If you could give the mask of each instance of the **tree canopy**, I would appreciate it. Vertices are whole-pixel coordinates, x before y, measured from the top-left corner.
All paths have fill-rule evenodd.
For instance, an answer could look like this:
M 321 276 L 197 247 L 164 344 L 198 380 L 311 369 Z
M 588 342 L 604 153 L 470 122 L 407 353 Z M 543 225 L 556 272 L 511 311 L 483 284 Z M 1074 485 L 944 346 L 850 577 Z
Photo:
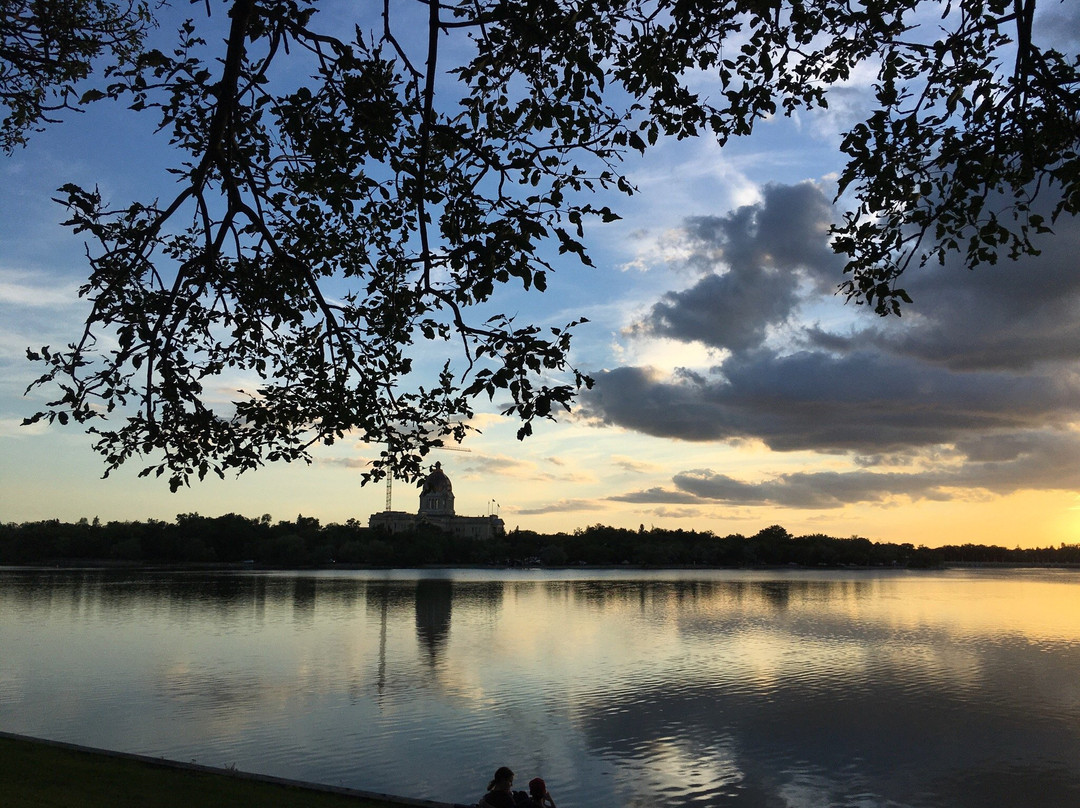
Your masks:
M 112 69 L 128 64 L 139 51 L 153 20 L 148 4 L 130 1 L 126 5 L 100 0 L 30 0 L 5 0 L 0 13 L 0 107 L 5 113 L 0 123 L 0 149 L 9 152 L 17 145 L 25 145 L 27 131 L 49 122 L 57 122 L 60 111 L 78 109 L 82 103 L 103 96 L 100 90 L 88 90 L 89 95 L 79 95 L 76 88 L 91 75 L 95 62 L 107 56 Z
M 1080 57 L 1033 37 L 1037 0 L 394 0 L 344 9 L 316 0 L 240 0 L 196 5 L 169 47 L 150 34 L 153 8 L 138 2 L 6 2 L 0 16 L 0 101 L 6 106 L 0 144 L 9 151 L 61 111 L 109 98 L 153 116 L 176 153 L 174 196 L 115 206 L 96 189 L 67 184 L 60 192 L 70 227 L 88 240 L 89 277 L 81 292 L 93 305 L 84 329 L 68 347 L 27 352 L 46 367 L 38 382 L 60 395 L 32 419 L 85 424 L 111 471 L 135 455 L 176 488 L 195 476 L 251 469 L 267 461 L 306 459 L 311 446 L 352 434 L 387 447 L 368 475 L 417 474 L 427 450 L 463 436 L 477 396 L 499 397 L 527 436 L 535 419 L 553 417 L 590 381 L 568 358 L 575 322 L 546 330 L 501 311 L 499 291 L 509 283 L 541 292 L 557 267 L 591 263 L 583 238 L 586 221 L 619 218 L 591 195 L 597 190 L 635 191 L 621 169 L 626 154 L 645 151 L 664 137 L 744 137 L 767 117 L 827 106 L 832 89 L 863 68 L 875 73 L 875 107 L 845 134 L 839 200 L 847 210 L 832 232 L 834 248 L 848 259 L 841 292 L 888 315 L 911 301 L 899 282 L 906 269 L 956 253 L 969 268 L 1038 250 L 1032 237 L 1080 208 Z M 419 381 L 413 365 L 420 343 L 445 344 L 446 361 L 436 379 Z M 223 376 L 246 379 L 232 401 L 221 405 L 209 390 Z M 341 13 L 357 15 L 349 35 L 342 35 Z

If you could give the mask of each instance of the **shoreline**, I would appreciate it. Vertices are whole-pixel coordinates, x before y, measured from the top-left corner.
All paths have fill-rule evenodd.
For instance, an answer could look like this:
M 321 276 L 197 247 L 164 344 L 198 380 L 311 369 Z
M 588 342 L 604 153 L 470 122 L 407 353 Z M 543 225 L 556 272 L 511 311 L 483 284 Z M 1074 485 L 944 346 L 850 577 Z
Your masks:
M 243 783 L 283 790 L 288 794 L 299 791 L 311 796 L 324 795 L 329 798 L 343 798 L 356 801 L 356 805 L 371 808 L 472 808 L 466 804 L 419 799 L 260 774 L 117 751 L 1 731 L 0 741 L 18 745 L 31 755 L 52 752 L 69 753 L 92 761 L 96 771 L 107 760 L 127 766 L 133 765 L 154 774 L 161 774 L 163 779 L 170 774 L 183 775 L 200 775 L 232 784 Z M 50 785 L 55 785 L 55 778 L 63 779 L 65 774 L 61 766 L 59 770 L 50 768 Z M 72 784 L 80 791 L 86 784 Z M 5 795 L 5 805 L 9 804 L 6 799 L 11 795 Z
M 72 570 L 249 572 L 320 572 L 340 570 L 355 571 L 450 570 L 533 571 L 671 571 L 744 571 L 751 572 L 774 571 L 907 571 L 920 572 L 956 569 L 1080 569 L 1080 562 L 1042 562 L 952 561 L 929 567 L 870 565 L 800 565 L 795 563 L 747 566 L 693 565 L 593 564 L 563 565 L 445 564 L 429 564 L 402 566 L 370 565 L 347 563 L 324 565 L 278 565 L 259 563 L 211 562 L 187 563 L 149 563 L 88 558 L 84 559 L 65 559 L 51 562 L 11 564 L 0 563 L 0 569 L 17 570 Z

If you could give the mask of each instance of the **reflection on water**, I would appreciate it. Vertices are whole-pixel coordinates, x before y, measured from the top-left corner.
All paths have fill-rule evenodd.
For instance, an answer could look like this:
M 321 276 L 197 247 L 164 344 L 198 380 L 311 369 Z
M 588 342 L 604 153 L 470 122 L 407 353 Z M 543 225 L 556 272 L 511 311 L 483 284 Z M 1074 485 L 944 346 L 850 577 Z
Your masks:
M 367 789 L 462 802 L 478 797 L 496 765 L 510 764 L 522 779 L 543 775 L 561 806 L 975 806 L 1080 805 L 1080 575 L 1072 572 L 819 573 L 791 572 L 339 572 L 315 574 L 126 573 L 0 570 L 0 730 Z
M 453 586 L 451 580 L 441 579 L 424 579 L 417 582 L 415 592 L 415 616 L 417 636 L 427 653 L 430 666 L 435 667 L 437 660 L 444 648 L 449 635 L 453 596 Z

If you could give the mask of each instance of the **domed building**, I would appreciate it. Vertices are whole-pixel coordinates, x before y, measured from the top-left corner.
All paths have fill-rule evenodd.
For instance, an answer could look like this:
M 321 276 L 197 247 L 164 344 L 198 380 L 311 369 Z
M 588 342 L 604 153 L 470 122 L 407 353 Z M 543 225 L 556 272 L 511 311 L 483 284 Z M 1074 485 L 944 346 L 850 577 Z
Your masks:
M 422 517 L 429 516 L 454 516 L 454 498 L 451 482 L 441 468 L 441 464 L 437 462 L 431 472 L 421 485 L 420 503 L 418 515 Z
M 369 528 L 395 533 L 410 531 L 423 524 L 429 524 L 456 536 L 480 539 L 488 539 L 505 535 L 505 524 L 501 518 L 493 514 L 486 516 L 460 516 L 455 513 L 453 488 L 450 480 L 437 461 L 428 476 L 419 484 L 420 490 L 419 511 L 415 514 L 399 511 L 385 511 L 371 515 L 369 519 Z

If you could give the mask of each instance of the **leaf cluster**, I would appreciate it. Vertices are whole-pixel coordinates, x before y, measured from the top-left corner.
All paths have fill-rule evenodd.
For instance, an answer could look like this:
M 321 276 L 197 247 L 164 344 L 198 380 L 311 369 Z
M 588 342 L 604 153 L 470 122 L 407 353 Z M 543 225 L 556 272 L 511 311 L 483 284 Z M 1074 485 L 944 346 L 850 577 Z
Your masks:
M 10 153 L 15 147 L 26 143 L 27 133 L 57 120 L 61 110 L 79 110 L 82 105 L 106 97 L 102 89 L 87 84 L 96 63 L 105 59 L 111 72 L 128 64 L 140 50 L 153 21 L 151 4 L 138 0 L 5 0 L 0 8 L 0 151 Z
M 934 262 L 941 264 L 952 254 L 968 269 L 1039 252 L 1033 237 L 1051 232 L 1051 223 L 1063 214 L 1080 213 L 1080 57 L 1039 43 L 1032 34 L 1037 0 L 954 0 L 943 5 L 940 35 L 923 41 L 904 35 L 884 42 L 879 49 L 880 68 L 875 89 L 877 107 L 869 117 L 849 130 L 841 148 L 849 159 L 840 181 L 840 191 L 852 190 L 857 204 L 834 229 L 835 249 L 849 258 L 842 290 L 849 298 L 872 305 L 879 314 L 898 314 L 911 299 L 897 281 L 908 268 Z

